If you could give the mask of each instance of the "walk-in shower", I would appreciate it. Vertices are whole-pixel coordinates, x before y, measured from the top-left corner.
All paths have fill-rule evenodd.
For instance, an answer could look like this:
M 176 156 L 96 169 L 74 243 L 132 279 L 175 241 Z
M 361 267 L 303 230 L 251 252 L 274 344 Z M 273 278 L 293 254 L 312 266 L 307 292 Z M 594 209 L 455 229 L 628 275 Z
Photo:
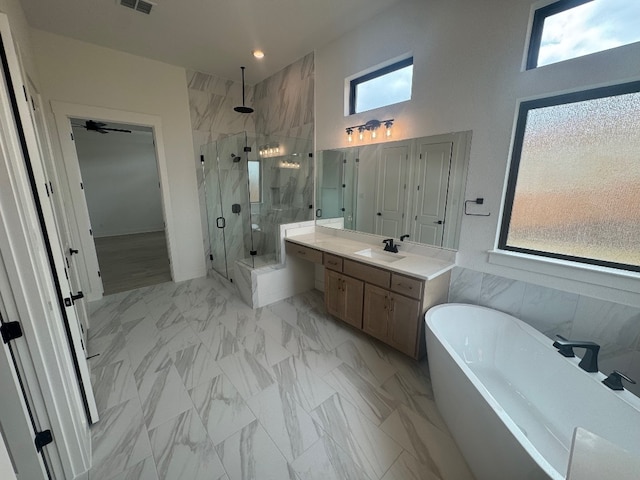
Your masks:
M 304 221 L 313 219 L 313 173 L 312 140 L 289 137 L 266 137 L 249 135 L 243 132 L 201 147 L 205 194 L 211 268 L 226 278 L 233 279 L 235 262 L 239 261 L 252 268 L 258 268 L 279 263 L 279 257 L 276 253 L 280 224 Z

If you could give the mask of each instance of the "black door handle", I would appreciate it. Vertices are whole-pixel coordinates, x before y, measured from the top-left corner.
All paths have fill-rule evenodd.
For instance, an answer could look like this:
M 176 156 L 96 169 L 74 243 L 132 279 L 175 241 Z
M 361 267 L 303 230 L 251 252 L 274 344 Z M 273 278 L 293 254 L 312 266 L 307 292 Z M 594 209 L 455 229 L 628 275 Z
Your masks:
M 382 216 L 381 212 L 377 212 L 377 216 Z
M 69 254 L 71 255 L 80 253 L 79 252 L 79 250 L 71 248 L 69 248 Z
M 443 221 L 441 220 L 437 220 L 439 221 L 435 221 L 432 223 L 437 224 L 443 224 Z
M 77 300 L 84 298 L 84 295 L 82 291 L 79 291 L 76 295 L 70 294 L 70 298 L 64 298 L 64 303 L 66 307 L 71 307 L 75 302 Z
M 75 301 L 80 299 L 84 298 L 84 295 L 82 291 L 80 291 L 75 295 L 72 294 L 71 297 L 72 300 L 75 304 Z
M 225 228 L 226 224 L 225 218 L 223 217 L 220 217 L 216 218 L 216 224 L 217 228 Z

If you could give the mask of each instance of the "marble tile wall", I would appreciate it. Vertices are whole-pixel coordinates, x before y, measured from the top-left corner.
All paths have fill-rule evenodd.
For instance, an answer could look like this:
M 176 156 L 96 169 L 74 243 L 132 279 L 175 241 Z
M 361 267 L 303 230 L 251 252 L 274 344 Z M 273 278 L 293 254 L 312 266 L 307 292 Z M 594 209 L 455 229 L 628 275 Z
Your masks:
M 246 103 L 256 110 L 251 114 L 239 114 L 232 109 L 242 103 L 241 82 L 228 80 L 200 72 L 188 71 L 187 78 L 194 146 L 197 156 L 198 184 L 205 251 L 205 262 L 210 268 L 209 254 L 220 256 L 222 252 L 215 243 L 212 250 L 207 233 L 209 231 L 207 214 L 204 176 L 199 157 L 202 146 L 216 142 L 240 132 L 246 132 L 254 153 L 258 151 L 259 144 L 267 143 L 279 137 L 296 137 L 289 147 L 291 151 L 313 153 L 314 109 L 314 54 L 311 53 L 254 86 L 247 85 Z M 251 206 L 251 222 L 247 221 L 246 228 L 235 228 L 229 245 L 233 245 L 235 251 L 227 253 L 230 274 L 233 275 L 235 259 L 245 258 L 245 246 L 251 243 L 249 224 L 259 225 L 259 230 L 253 235 L 254 247 L 260 253 L 273 254 L 277 242 L 278 224 L 311 219 L 314 212 L 308 207 L 312 203 L 313 189 L 313 162 L 307 157 L 299 169 L 280 169 L 266 161 L 263 171 L 263 184 L 269 186 L 271 195 L 261 204 Z M 238 197 L 246 182 L 240 175 L 233 175 L 232 183 L 225 183 L 224 199 Z M 209 217 L 216 218 L 215 212 L 209 212 Z
M 252 215 L 252 222 L 260 227 L 261 233 L 254 238 L 258 252 L 274 253 L 276 249 L 280 224 L 304 221 L 313 219 L 313 209 L 309 209 L 309 205 L 313 204 L 313 184 L 314 176 L 313 159 L 307 155 L 314 152 L 313 140 L 314 124 L 314 54 L 310 53 L 272 76 L 256 85 L 254 91 L 256 113 L 255 124 L 261 143 L 281 142 L 284 154 L 297 153 L 299 157 L 293 160 L 301 164 L 299 169 L 284 169 L 278 167 L 279 159 L 263 159 L 263 186 L 266 196 Z
M 273 135 L 303 138 L 312 138 L 314 123 L 314 89 L 315 69 L 314 54 L 310 53 L 301 59 L 293 63 L 274 75 L 256 85 L 254 91 L 254 96 L 256 112 L 255 124 L 257 132 L 266 135 Z
M 601 345 L 599 360 L 600 371 L 608 375 L 613 369 L 620 370 L 640 382 L 640 308 L 628 306 L 493 275 L 467 269 L 456 267 L 452 274 L 448 301 L 456 303 L 470 303 L 494 308 L 519 318 L 551 338 L 558 334 L 572 339 L 594 341 Z M 640 397 L 640 385 L 625 384 L 626 388 Z M 575 350 L 579 356 L 581 351 Z
M 194 147 L 199 196 L 206 265 L 210 268 L 209 254 L 221 255 L 220 251 L 212 252 L 208 234 L 207 210 L 203 169 L 200 162 L 200 154 L 204 153 L 209 156 L 213 156 L 217 153 L 215 146 L 202 151 L 203 145 L 210 145 L 217 141 L 239 132 L 255 133 L 255 112 L 251 114 L 241 114 L 234 111 L 234 107 L 242 104 L 242 84 L 240 80 L 234 81 L 203 73 L 187 70 L 188 95 L 189 99 Z M 246 105 L 252 105 L 254 90 L 252 85 L 246 85 Z M 211 218 L 219 216 L 209 211 Z

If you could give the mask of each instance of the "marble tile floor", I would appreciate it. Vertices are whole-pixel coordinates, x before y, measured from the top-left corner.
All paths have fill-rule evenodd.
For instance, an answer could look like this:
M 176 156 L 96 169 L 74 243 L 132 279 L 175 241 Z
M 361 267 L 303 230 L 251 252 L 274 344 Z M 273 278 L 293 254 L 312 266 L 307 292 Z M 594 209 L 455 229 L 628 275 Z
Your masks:
M 167 283 L 112 295 L 90 305 L 89 355 L 97 355 L 89 360 L 100 419 L 92 428 L 93 466 L 89 473 L 89 480 L 157 479 L 260 480 L 325 480 L 474 479 L 436 409 L 426 367 L 330 317 L 324 309 L 321 292 L 311 291 L 254 311 L 245 305 L 222 279 L 204 278 L 180 283 Z

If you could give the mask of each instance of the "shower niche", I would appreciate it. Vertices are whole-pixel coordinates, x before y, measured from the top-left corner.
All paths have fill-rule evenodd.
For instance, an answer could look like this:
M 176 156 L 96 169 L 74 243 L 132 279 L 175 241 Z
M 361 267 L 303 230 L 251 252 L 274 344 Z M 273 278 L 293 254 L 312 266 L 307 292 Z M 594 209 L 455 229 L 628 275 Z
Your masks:
M 279 263 L 279 251 L 275 248 L 279 243 L 279 225 L 313 219 L 313 173 L 312 140 L 303 138 L 251 135 L 243 132 L 200 147 L 205 191 L 206 211 L 211 268 L 226 278 L 233 280 L 235 263 L 239 262 L 251 268 L 258 268 Z

